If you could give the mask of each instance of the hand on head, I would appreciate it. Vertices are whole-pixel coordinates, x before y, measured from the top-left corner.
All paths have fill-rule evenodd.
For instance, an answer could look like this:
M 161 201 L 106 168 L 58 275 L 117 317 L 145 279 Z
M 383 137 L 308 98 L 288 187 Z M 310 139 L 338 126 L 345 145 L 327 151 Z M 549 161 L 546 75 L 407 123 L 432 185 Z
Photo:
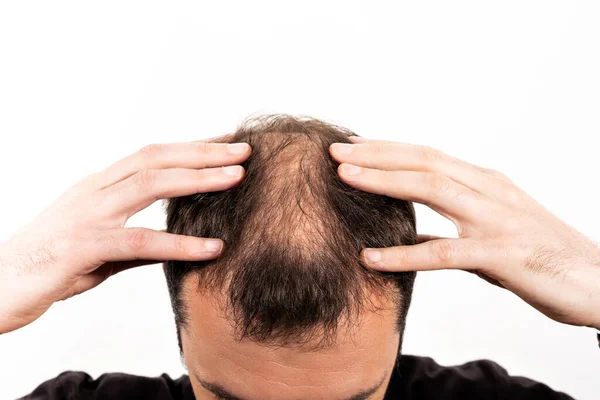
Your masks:
M 235 144 L 211 143 L 207 141 L 150 145 L 99 172 L 86 177 L 70 188 L 33 221 L 21 229 L 7 242 L 0 247 L 0 333 L 12 331 L 30 323 L 39 317 L 56 301 L 65 299 L 91 289 L 118 272 L 141 265 L 154 264 L 161 260 L 203 260 L 215 258 L 221 253 L 222 241 L 173 234 L 142 228 L 124 228 L 126 221 L 133 215 L 160 199 L 203 192 L 225 190 L 239 184 L 245 172 L 239 164 L 248 158 L 252 150 L 247 143 Z
M 366 249 L 362 251 L 365 263 L 374 269 L 385 271 L 460 269 L 475 273 L 486 280 L 510 290 L 552 319 L 569 324 L 600 328 L 600 250 L 592 241 L 560 220 L 520 189 L 502 173 L 470 164 L 428 147 L 386 141 L 366 140 L 358 138 L 353 145 L 333 144 L 330 151 L 335 160 L 340 163 L 339 174 L 345 182 L 361 190 L 414 201 L 428 206 L 453 222 L 458 230 L 459 238 L 441 238 L 436 236 L 420 235 L 421 244 L 380 249 Z
M 377 249 L 363 250 L 362 255 L 365 263 L 374 269 L 385 271 L 460 269 L 475 273 L 489 281 L 510 290 L 551 318 L 564 323 L 600 328 L 600 250 L 593 242 L 557 218 L 499 172 L 467 163 L 428 147 L 385 141 L 355 139 L 355 144 L 333 144 L 330 149 L 333 159 L 340 164 L 339 175 L 344 182 L 363 191 L 423 203 L 455 223 L 459 238 L 443 238 L 421 235 L 421 244 Z M 220 249 L 213 250 L 208 244 L 222 245 L 221 241 L 173 234 L 142 228 L 124 228 L 125 223 L 131 216 L 159 199 L 229 189 L 243 180 L 244 170 L 239 164 L 250 156 L 251 150 L 247 144 L 231 145 L 211 142 L 214 138 L 196 142 L 151 145 L 99 172 L 85 178 L 70 188 L 34 220 L 25 226 L 0 247 L 0 333 L 15 330 L 37 319 L 56 301 L 65 299 L 95 287 L 110 276 L 129 268 L 166 260 L 208 260 L 218 257 Z

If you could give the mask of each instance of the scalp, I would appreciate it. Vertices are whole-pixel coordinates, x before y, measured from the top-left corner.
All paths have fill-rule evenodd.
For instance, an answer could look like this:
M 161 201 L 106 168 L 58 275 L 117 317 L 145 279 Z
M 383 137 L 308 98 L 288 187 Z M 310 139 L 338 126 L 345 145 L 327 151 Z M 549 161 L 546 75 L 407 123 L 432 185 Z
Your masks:
M 403 325 L 415 274 L 384 274 L 366 268 L 360 259 L 360 250 L 364 247 L 383 247 L 401 244 L 414 244 L 416 240 L 414 210 L 409 202 L 359 191 L 342 182 L 337 175 L 337 163 L 329 156 L 328 149 L 333 142 L 350 143 L 351 131 L 313 119 L 284 116 L 268 116 L 247 121 L 233 134 L 224 139 L 228 142 L 248 142 L 252 147 L 252 155 L 243 165 L 247 175 L 237 187 L 221 192 L 205 193 L 168 200 L 167 209 L 167 227 L 169 232 L 206 237 L 219 237 L 225 241 L 225 249 L 217 260 L 198 262 L 168 262 L 165 271 L 178 324 L 184 324 L 189 311 L 180 295 L 183 278 L 191 272 L 199 276 L 198 290 L 212 291 L 223 298 L 223 307 L 237 328 L 240 337 L 250 337 L 259 341 L 282 342 L 309 340 L 317 334 L 325 340 L 332 338 L 340 323 L 354 321 L 361 309 L 370 305 L 369 299 L 374 291 L 398 300 L 400 320 Z

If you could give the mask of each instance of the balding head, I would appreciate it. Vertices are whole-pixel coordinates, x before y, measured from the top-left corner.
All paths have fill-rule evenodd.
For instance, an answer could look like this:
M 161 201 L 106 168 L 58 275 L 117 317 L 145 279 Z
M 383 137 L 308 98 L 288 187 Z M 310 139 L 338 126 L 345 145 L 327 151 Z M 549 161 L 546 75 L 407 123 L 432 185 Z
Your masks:
M 330 351 L 345 341 L 340 338 L 353 330 L 360 337 L 360 327 L 376 313 L 380 315 L 394 314 L 388 337 L 401 338 L 414 280 L 415 273 L 382 273 L 368 269 L 363 265 L 359 255 L 362 248 L 414 244 L 416 240 L 414 210 L 411 203 L 360 191 L 342 182 L 337 175 L 337 164 L 328 153 L 329 146 L 334 142 L 349 143 L 350 131 L 312 119 L 283 116 L 268 116 L 247 121 L 235 133 L 218 141 L 250 143 L 253 153 L 243 165 L 247 174 L 237 187 L 222 192 L 204 193 L 169 200 L 167 206 L 167 230 L 172 233 L 219 238 L 225 241 L 224 251 L 217 260 L 194 262 L 169 261 L 164 265 L 182 348 L 181 335 L 195 337 L 190 321 L 207 310 L 199 310 L 200 304 L 212 304 L 228 330 L 218 330 L 220 335 L 229 335 L 233 343 L 254 343 L 259 346 L 301 347 L 308 352 Z

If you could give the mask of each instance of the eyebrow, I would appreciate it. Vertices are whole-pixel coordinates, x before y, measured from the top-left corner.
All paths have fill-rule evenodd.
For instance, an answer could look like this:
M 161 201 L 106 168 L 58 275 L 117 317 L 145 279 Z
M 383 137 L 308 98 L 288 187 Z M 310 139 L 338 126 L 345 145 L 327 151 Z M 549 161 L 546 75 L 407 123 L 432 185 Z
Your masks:
M 202 379 L 198 374 L 194 373 L 195 378 L 203 387 L 211 392 L 216 395 L 227 400 L 248 400 L 238 396 L 232 394 L 227 390 L 223 387 L 215 383 L 208 382 Z M 385 380 L 386 374 L 384 374 L 377 384 L 376 384 L 371 387 L 361 391 L 343 400 L 366 400 L 380 388 Z

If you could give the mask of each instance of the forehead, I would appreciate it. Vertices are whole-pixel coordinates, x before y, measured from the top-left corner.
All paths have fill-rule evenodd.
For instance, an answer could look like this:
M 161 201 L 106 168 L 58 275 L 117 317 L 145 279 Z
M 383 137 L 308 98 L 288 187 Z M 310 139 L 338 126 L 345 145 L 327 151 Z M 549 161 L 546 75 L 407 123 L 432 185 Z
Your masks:
M 198 375 L 205 381 L 218 384 L 235 394 L 250 399 L 313 398 L 344 399 L 378 383 L 393 366 L 398 348 L 399 336 L 395 328 L 396 314 L 394 309 L 365 313 L 352 326 L 338 330 L 334 344 L 316 349 L 314 344 L 302 345 L 273 346 L 247 339 L 236 340 L 231 322 L 222 312 L 219 299 L 213 295 L 196 291 L 192 282 L 188 289 L 183 291 L 189 320 L 181 333 L 185 362 L 192 380 L 194 375 Z

